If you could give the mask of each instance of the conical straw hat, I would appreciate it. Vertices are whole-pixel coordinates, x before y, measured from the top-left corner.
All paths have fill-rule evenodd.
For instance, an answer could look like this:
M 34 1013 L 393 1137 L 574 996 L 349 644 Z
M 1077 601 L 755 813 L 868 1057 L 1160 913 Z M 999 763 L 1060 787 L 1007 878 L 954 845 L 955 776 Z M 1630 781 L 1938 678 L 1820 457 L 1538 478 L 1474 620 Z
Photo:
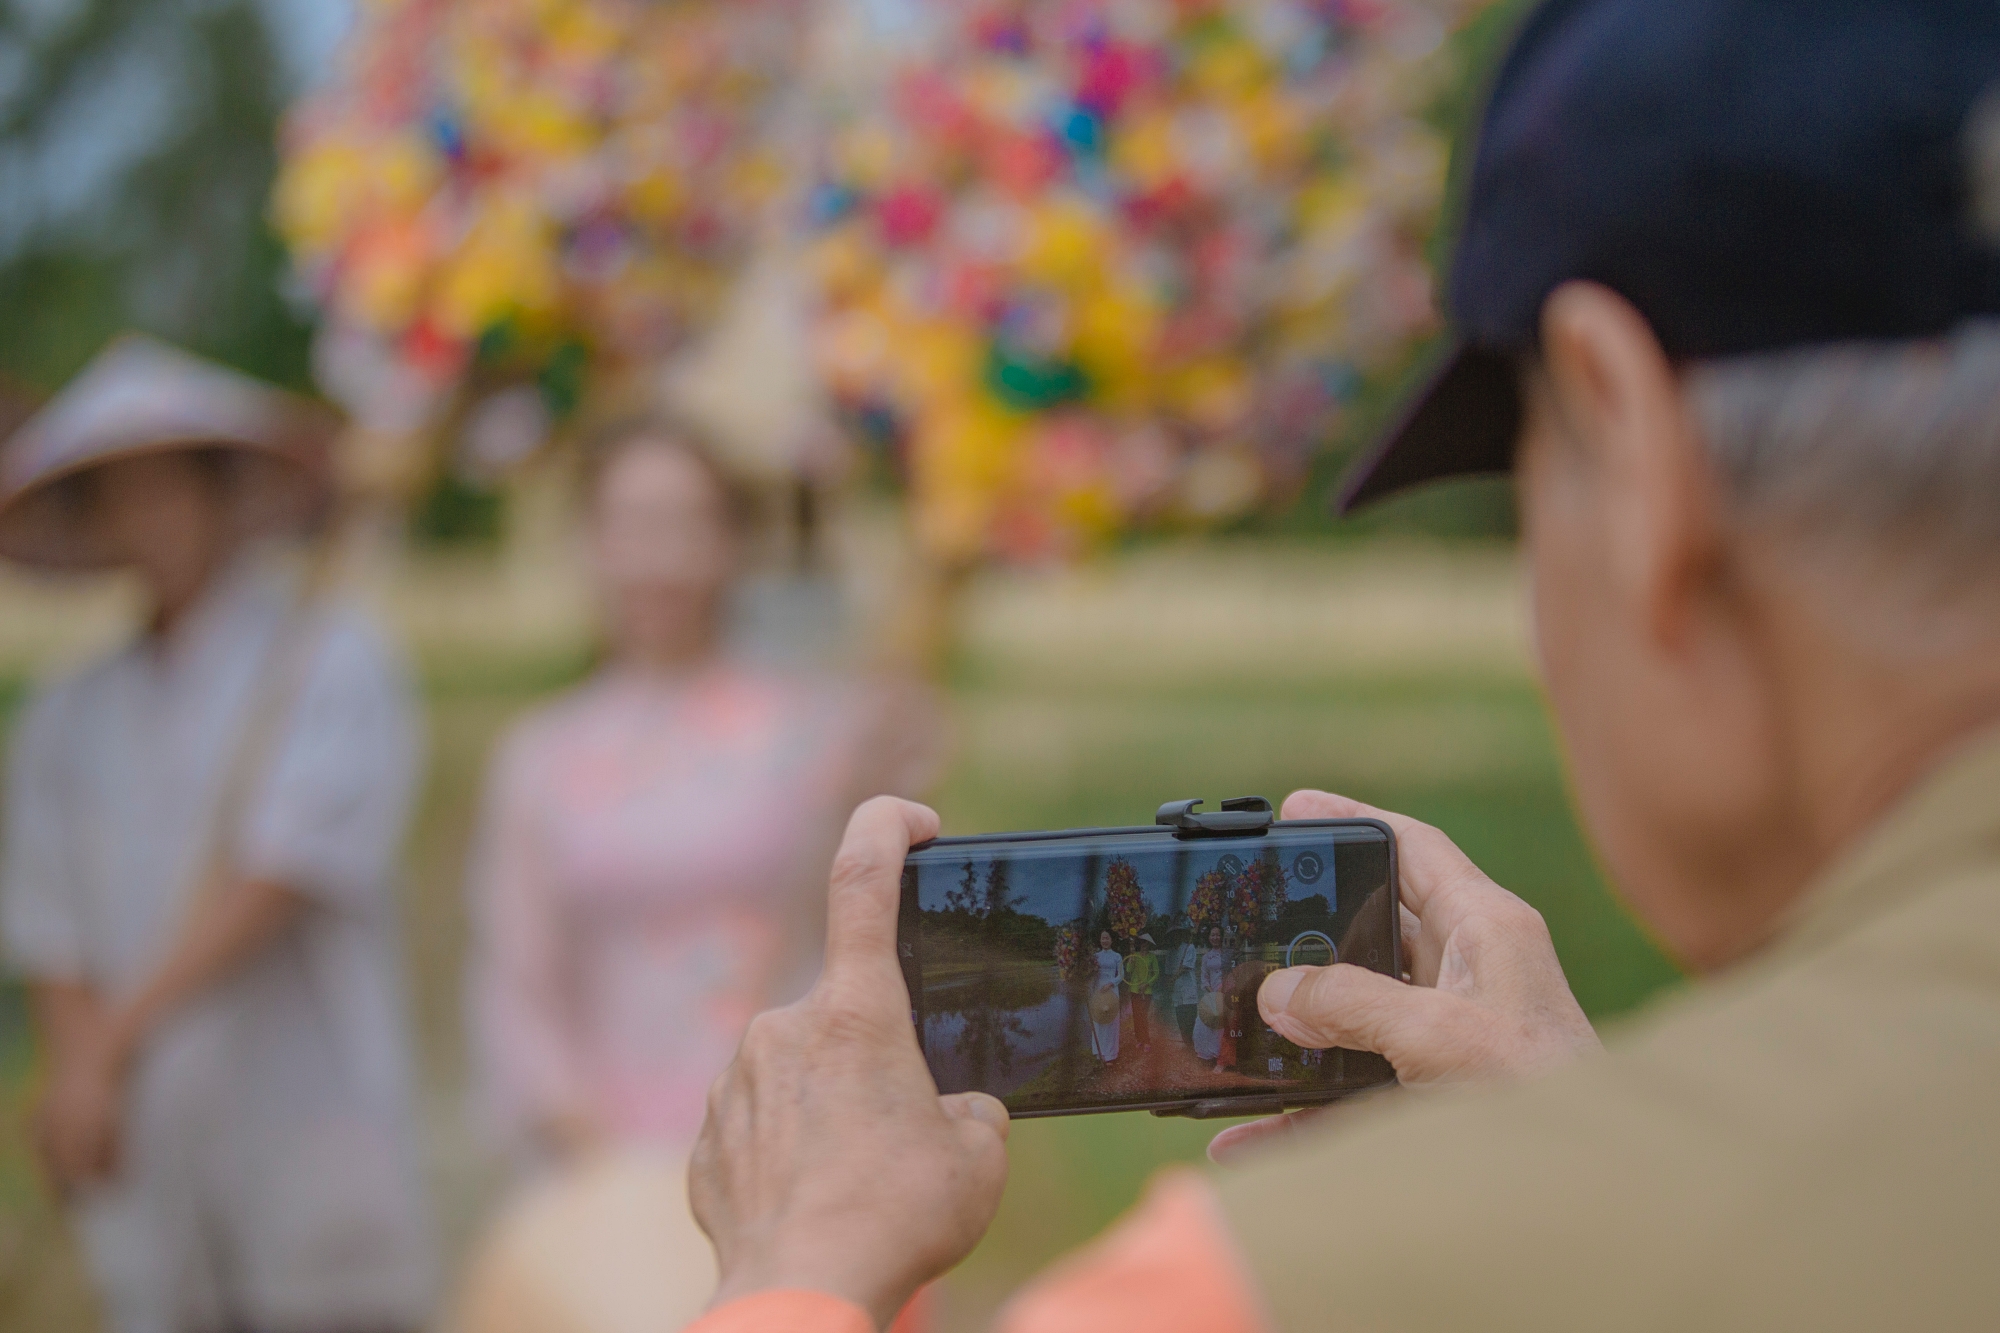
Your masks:
M 336 424 L 331 413 L 291 394 L 141 335 L 126 335 L 114 342 L 59 394 L 9 437 L 0 453 L 0 555 L 47 569 L 94 569 L 114 563 L 83 521 L 76 488 L 63 483 L 113 459 L 161 451 L 205 447 L 226 448 L 242 455 L 232 485 L 233 519 L 246 538 L 306 527 L 319 515 L 328 496 L 326 454 Z

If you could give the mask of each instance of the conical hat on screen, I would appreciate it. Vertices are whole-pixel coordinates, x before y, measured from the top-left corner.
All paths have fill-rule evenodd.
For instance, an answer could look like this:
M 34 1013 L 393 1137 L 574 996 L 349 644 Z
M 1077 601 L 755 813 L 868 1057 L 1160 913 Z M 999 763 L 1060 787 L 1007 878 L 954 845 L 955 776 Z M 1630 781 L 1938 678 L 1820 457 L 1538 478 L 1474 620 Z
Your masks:
M 115 562 L 86 523 L 72 480 L 113 459 L 181 449 L 221 448 L 236 456 L 231 475 L 232 519 L 246 538 L 305 528 L 322 510 L 328 495 L 327 452 L 336 423 L 332 413 L 297 396 L 142 335 L 124 335 L 106 349 L 51 401 L 10 435 L 0 453 L 0 554 L 29 565 L 55 569 L 101 569 Z
M 1226 997 L 1219 991 L 1205 993 L 1201 998 L 1198 1007 L 1198 1018 L 1210 1028 L 1220 1028 L 1226 1015 Z
M 1116 1018 L 1119 1010 L 1119 997 L 1115 987 L 1101 987 L 1094 990 L 1090 996 L 1089 1009 L 1093 1023 L 1107 1023 Z

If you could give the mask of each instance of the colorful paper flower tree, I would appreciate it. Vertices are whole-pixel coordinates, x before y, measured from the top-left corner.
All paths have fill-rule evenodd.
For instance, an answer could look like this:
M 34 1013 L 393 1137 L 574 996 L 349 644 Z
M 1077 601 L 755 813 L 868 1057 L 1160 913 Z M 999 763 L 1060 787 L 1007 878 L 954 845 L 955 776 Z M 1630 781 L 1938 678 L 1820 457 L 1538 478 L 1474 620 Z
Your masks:
M 1239 934 L 1248 941 L 1263 933 L 1263 928 L 1277 917 L 1286 902 L 1289 880 L 1287 873 L 1274 857 L 1264 856 L 1251 861 L 1235 877 L 1231 889 L 1230 914 Z
M 1228 928 L 1231 897 L 1234 876 L 1219 867 L 1205 873 L 1199 878 L 1187 904 L 1186 913 L 1191 923 L 1200 932 L 1212 926 Z
M 1061 975 L 1069 980 L 1078 976 L 1083 957 L 1081 946 L 1082 926 L 1080 922 L 1073 921 L 1058 927 L 1055 933 L 1053 949 L 1054 960 Z
M 910 495 L 923 548 L 943 564 L 1070 556 L 1137 526 L 1220 521 L 1291 494 L 1363 378 L 1398 361 L 1431 325 L 1433 304 L 1422 247 L 1441 196 L 1447 148 L 1419 112 L 1443 76 L 1442 41 L 1475 0 L 964 0 L 946 7 L 933 43 L 896 69 L 884 94 L 833 105 L 811 208 L 823 309 L 818 351 L 831 389 L 859 430 L 893 457 Z
M 796 73 L 797 0 L 372 0 L 337 77 L 295 109 L 286 125 L 273 214 L 304 284 L 323 309 L 322 379 L 354 411 L 420 419 L 470 376 L 532 384 L 554 417 L 570 411 L 595 372 L 661 357 L 713 316 L 785 175 L 769 122 L 778 95 Z
M 1150 915 L 1135 868 L 1129 860 L 1120 857 L 1111 859 L 1106 868 L 1105 889 L 1108 926 L 1114 937 L 1128 941 L 1135 940 L 1147 927 Z

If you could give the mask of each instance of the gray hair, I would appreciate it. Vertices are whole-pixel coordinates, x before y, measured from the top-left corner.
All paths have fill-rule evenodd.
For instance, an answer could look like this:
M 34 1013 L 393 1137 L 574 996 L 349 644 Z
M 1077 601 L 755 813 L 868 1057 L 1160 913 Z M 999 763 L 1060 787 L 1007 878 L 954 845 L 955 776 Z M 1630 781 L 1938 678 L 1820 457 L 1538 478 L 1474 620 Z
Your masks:
M 1920 613 L 1971 600 L 2000 602 L 2000 321 L 1978 321 L 1939 339 L 1919 342 L 1839 344 L 1699 363 L 1685 376 L 1690 401 L 1737 518 L 1776 537 L 1800 566 L 1837 583 L 1850 602 L 1885 594 L 1907 611 Z
M 1909 651 L 2000 629 L 2000 489 L 2000 320 L 1980 320 L 1932 341 L 1835 345 L 1701 363 L 1685 376 L 1690 401 L 1737 518 L 1777 540 L 1795 570 L 1832 592 L 1835 607 L 1867 606 L 1872 616 L 1834 616 L 1881 641 L 1882 609 L 1894 609 Z M 2000 247 L 2000 82 L 1978 101 L 1964 129 L 1971 225 Z M 1985 618 L 1962 613 L 1973 602 Z

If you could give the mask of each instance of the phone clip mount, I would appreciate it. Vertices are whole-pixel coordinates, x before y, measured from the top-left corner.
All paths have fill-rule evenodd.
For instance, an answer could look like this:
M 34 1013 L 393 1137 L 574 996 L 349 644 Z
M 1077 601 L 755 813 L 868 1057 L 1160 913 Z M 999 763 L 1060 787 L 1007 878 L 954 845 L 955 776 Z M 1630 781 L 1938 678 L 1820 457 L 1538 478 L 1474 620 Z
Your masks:
M 1201 813 L 1196 809 L 1204 803 L 1200 798 L 1171 801 L 1160 806 L 1156 814 L 1156 824 L 1173 827 L 1176 837 L 1184 839 L 1261 836 L 1270 828 L 1275 818 L 1274 808 L 1268 799 L 1258 796 L 1249 796 L 1223 800 L 1218 811 Z

